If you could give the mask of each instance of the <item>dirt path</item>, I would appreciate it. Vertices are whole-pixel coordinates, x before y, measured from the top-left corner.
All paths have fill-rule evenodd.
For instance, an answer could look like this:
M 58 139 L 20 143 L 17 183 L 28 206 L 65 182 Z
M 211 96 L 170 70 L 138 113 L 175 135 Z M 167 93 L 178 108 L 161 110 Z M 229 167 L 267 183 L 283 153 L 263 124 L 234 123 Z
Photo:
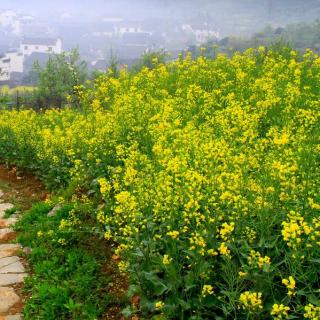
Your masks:
M 17 320 L 22 319 L 20 312 L 22 308 L 22 300 L 20 294 L 20 288 L 27 274 L 23 265 L 22 260 L 18 255 L 22 248 L 19 244 L 12 244 L 11 242 L 15 237 L 15 233 L 10 227 L 18 220 L 18 216 L 14 215 L 7 219 L 4 218 L 6 210 L 13 208 L 14 206 L 9 203 L 0 203 L 0 320 Z M 4 194 L 0 189 L 0 202 Z
M 6 210 L 16 207 L 22 212 L 30 208 L 32 204 L 44 199 L 47 194 L 41 183 L 31 175 L 25 173 L 19 172 L 14 168 L 9 169 L 0 165 L 0 320 L 19 320 L 23 318 L 21 314 L 23 307 L 23 298 L 21 291 L 24 279 L 27 275 L 21 256 L 22 249 L 21 245 L 15 243 L 16 235 L 11 226 L 19 219 L 19 215 L 15 214 L 10 216 L 9 218 L 5 217 Z

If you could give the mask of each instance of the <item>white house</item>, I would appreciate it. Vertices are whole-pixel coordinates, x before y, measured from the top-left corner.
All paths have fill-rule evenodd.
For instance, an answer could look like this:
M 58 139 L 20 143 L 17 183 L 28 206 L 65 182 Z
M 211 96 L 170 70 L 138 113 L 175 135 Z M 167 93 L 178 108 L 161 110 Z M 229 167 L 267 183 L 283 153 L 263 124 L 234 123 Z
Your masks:
M 0 81 L 6 81 L 10 80 L 10 59 L 5 56 L 6 55 L 0 55 Z
M 22 52 L 23 56 L 28 56 L 32 54 L 33 53 L 51 53 L 58 54 L 62 53 L 62 43 L 61 39 L 57 38 L 29 38 L 25 37 L 21 42 L 20 47 L 20 51 Z
M 9 27 L 13 25 L 15 23 L 17 15 L 14 11 L 10 10 L 6 10 L 0 13 L 0 25 L 4 27 Z
M 213 39 L 218 39 L 220 36 L 219 32 L 213 29 L 206 23 L 202 24 L 195 24 L 189 25 L 191 24 L 186 24 L 182 25 L 182 30 L 194 36 L 197 44 L 199 45 L 204 43 L 210 39 L 215 38 Z
M 126 33 L 139 33 L 143 31 L 142 28 L 141 24 L 138 22 L 129 22 L 122 21 L 124 22 L 119 22 L 115 24 L 115 31 L 117 34 L 121 36 Z
M 17 73 L 23 73 L 24 69 L 23 65 L 24 61 L 24 57 L 22 53 L 17 50 L 10 50 L 4 55 L 10 60 L 9 65 L 10 63 L 10 73 L 14 72 Z
M 11 79 L 12 72 L 13 73 L 23 73 L 24 69 L 24 58 L 22 53 L 16 50 L 11 50 L 6 53 L 1 55 L 0 58 L 0 81 L 7 81 Z

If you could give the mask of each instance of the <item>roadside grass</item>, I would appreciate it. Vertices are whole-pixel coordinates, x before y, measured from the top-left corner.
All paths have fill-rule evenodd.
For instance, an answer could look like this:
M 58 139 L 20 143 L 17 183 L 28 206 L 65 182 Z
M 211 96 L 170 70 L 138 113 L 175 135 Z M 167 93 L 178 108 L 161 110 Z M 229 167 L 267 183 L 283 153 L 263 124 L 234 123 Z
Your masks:
M 21 220 L 16 224 L 15 228 L 18 233 L 17 241 L 25 247 L 29 247 L 32 251 L 28 256 L 31 275 L 27 278 L 24 290 L 28 298 L 24 310 L 24 320 L 44 319 L 48 320 L 65 319 L 95 319 L 102 317 L 106 309 L 121 304 L 121 299 L 116 298 L 116 294 L 112 296 L 108 293 L 113 284 L 112 274 L 106 271 L 105 265 L 111 257 L 110 252 L 103 242 L 97 239 L 93 242 L 89 235 L 64 234 L 59 228 L 62 219 L 66 219 L 73 207 L 69 205 L 64 206 L 52 217 L 46 216 L 52 207 L 44 203 L 40 203 L 33 206 L 31 210 L 22 216 Z
M 26 281 L 24 288 L 25 298 L 24 319 L 56 319 L 118 319 L 118 314 L 127 302 L 124 294 L 127 290 L 127 284 L 126 279 L 119 275 L 116 262 L 112 260 L 112 250 L 103 239 L 98 239 L 90 233 L 71 233 L 66 235 L 64 231 L 59 231 L 60 222 L 69 216 L 72 205 L 65 205 L 52 217 L 47 216 L 53 205 L 42 202 L 46 197 L 47 193 L 42 184 L 31 174 L 0 166 L 0 189 L 4 192 L 3 201 L 14 204 L 13 208 L 6 210 L 4 217 L 6 219 L 18 212 L 22 212 L 21 220 L 14 227 L 18 234 L 17 242 L 29 248 L 27 258 L 30 276 Z
M 4 219 L 6 219 L 10 218 L 10 217 L 20 211 L 19 210 L 17 207 L 12 207 L 14 208 L 8 209 L 6 210 L 4 214 Z

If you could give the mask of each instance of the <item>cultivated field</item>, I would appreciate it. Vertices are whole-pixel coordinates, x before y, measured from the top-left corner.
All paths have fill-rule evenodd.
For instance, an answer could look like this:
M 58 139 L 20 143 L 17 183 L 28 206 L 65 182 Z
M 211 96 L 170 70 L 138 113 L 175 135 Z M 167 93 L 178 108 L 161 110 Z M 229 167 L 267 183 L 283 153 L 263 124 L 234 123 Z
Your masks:
M 139 297 L 139 303 L 125 309 L 128 315 L 137 313 L 144 319 L 320 319 L 319 283 L 320 253 L 320 58 L 309 50 L 302 56 L 288 49 L 273 52 L 261 47 L 230 58 L 219 56 L 212 61 L 203 57 L 193 60 L 190 55 L 167 65 L 155 65 L 153 70 L 144 69 L 135 76 L 123 71 L 118 79 L 105 75 L 97 79 L 92 89 L 78 88 L 82 109 L 51 110 L 38 113 L 28 110 L 0 112 L 0 158 L 9 163 L 33 170 L 51 190 L 68 189 L 65 201 L 82 201 L 90 208 L 98 229 L 103 231 L 105 240 L 117 244 L 115 251 L 120 271 L 130 276 L 130 294 Z M 67 219 L 62 219 L 60 227 L 77 231 L 86 222 L 78 218 L 74 209 Z

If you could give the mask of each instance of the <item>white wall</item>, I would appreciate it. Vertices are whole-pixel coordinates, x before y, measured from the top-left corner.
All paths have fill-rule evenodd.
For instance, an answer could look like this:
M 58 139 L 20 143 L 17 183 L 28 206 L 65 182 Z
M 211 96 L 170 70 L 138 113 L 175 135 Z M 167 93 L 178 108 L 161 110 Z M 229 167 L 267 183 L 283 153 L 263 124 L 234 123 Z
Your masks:
M 115 29 L 116 33 L 121 34 L 119 35 L 123 35 L 125 33 L 131 33 L 142 32 L 142 28 L 140 27 L 135 27 L 131 26 L 133 27 L 116 27 Z
M 20 50 L 23 54 L 24 55 L 30 55 L 33 53 L 51 53 L 58 54 L 62 53 L 62 43 L 60 39 L 58 39 L 55 45 L 51 46 L 43 45 L 35 45 L 23 44 L 23 42 L 20 46 Z
M 7 11 L 1 12 L 0 15 L 0 23 L 2 26 L 7 27 L 13 24 L 15 20 L 16 16 L 16 13 L 14 11 L 8 10 Z
M 24 68 L 23 67 L 24 58 L 22 53 L 16 52 L 12 52 L 14 53 L 7 53 L 5 57 L 10 58 L 10 68 L 9 66 L 10 73 L 13 72 L 23 73 Z
M 5 81 L 10 80 L 10 70 L 9 72 L 10 65 L 9 63 L 5 63 L 3 60 L 5 59 L 0 59 L 0 81 Z

